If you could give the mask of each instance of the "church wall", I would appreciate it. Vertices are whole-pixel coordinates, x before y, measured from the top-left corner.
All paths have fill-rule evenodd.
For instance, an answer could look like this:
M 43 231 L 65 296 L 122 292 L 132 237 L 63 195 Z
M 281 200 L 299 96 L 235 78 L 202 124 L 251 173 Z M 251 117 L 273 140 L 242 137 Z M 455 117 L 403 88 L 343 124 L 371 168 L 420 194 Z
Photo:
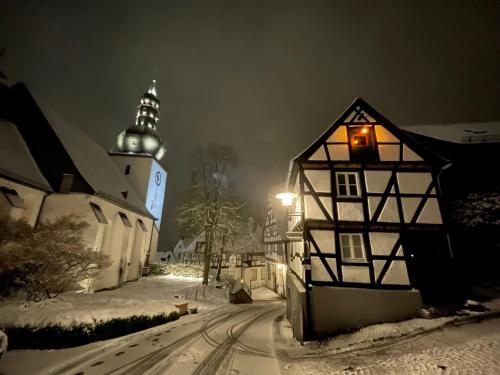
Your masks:
M 36 223 L 43 201 L 44 197 L 47 193 L 44 191 L 33 188 L 23 184 L 6 179 L 0 177 L 0 187 L 4 187 L 10 189 L 15 190 L 20 198 L 22 199 L 24 208 L 17 207 L 13 207 L 5 197 L 3 193 L 0 192 L 0 216 L 7 216 L 16 219 L 24 219 L 32 228 Z
M 110 157 L 117 166 L 121 173 L 124 174 L 129 183 L 130 183 L 143 202 L 145 202 L 148 190 L 148 184 L 151 171 L 152 157 L 144 157 L 136 155 L 131 155 L 111 154 Z M 126 167 L 130 165 L 129 174 L 125 174 Z
M 84 237 L 87 245 L 96 251 L 100 251 L 109 256 L 112 262 L 110 266 L 102 272 L 102 275 L 89 284 L 89 292 L 107 288 L 119 287 L 123 282 L 140 277 L 141 271 L 149 246 L 149 242 L 153 225 L 152 219 L 140 215 L 116 205 L 109 201 L 94 195 L 82 194 L 52 194 L 46 198 L 42 213 L 41 220 L 53 220 L 64 215 L 73 215 L 87 222 L 90 226 L 85 230 Z M 100 222 L 89 203 L 97 205 L 101 210 L 106 222 Z M 147 231 L 143 231 L 138 219 L 142 220 Z M 119 213 L 124 213 L 128 220 L 123 220 Z

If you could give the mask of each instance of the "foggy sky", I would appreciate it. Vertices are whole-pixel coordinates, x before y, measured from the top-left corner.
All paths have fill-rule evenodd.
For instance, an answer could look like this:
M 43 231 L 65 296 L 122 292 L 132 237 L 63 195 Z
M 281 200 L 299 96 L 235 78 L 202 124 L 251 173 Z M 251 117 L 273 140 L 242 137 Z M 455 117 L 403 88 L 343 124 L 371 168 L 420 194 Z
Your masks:
M 166 144 L 167 152 L 161 163 L 168 171 L 167 194 L 159 247 L 171 246 L 177 235 L 174 213 L 187 186 L 187 171 L 190 152 L 198 145 L 220 143 L 233 145 L 240 155 L 239 188 L 242 196 L 247 198 L 257 221 L 262 221 L 268 188 L 285 180 L 288 161 L 318 137 L 356 97 L 362 97 L 397 125 L 436 124 L 500 120 L 500 3 L 496 1 L 203 1 L 58 1 L 2 1 L 0 5 L 0 47 L 7 47 L 7 54 L 0 64 L 11 82 L 24 81 L 42 108 L 50 109 L 79 127 L 107 149 L 111 149 L 119 132 L 133 124 L 139 99 L 150 83 L 156 70 L 161 103 L 158 130 Z

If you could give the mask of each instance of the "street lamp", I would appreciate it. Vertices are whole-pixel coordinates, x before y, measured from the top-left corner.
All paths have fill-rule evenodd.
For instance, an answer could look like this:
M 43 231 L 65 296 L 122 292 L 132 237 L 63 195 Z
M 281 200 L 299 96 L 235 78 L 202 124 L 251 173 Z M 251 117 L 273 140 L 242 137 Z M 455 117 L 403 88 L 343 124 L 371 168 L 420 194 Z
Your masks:
M 276 195 L 276 198 L 280 199 L 284 207 L 290 207 L 293 203 L 293 202 L 297 197 L 298 195 L 294 193 L 290 192 L 283 192 L 285 193 L 280 193 Z

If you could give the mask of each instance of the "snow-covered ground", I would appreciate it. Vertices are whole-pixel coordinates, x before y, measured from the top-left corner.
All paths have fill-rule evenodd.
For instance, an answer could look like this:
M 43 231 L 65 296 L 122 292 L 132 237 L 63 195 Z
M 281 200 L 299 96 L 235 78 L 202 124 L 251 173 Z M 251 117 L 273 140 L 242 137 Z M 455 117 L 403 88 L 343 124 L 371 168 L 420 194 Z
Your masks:
M 70 325 L 76 323 L 92 323 L 97 321 L 134 315 L 153 315 L 161 313 L 167 313 L 178 310 L 174 305 L 183 302 L 188 302 L 190 307 L 198 306 L 198 311 L 202 312 L 226 304 L 225 290 L 216 288 L 210 285 L 205 287 L 201 285 L 200 279 L 183 277 L 178 277 L 170 276 L 155 276 L 143 278 L 135 282 L 126 283 L 122 288 L 99 292 L 92 294 L 65 293 L 55 299 L 37 303 L 26 303 L 19 299 L 7 300 L 0 303 L 0 326 L 13 325 L 20 326 L 24 325 L 43 326 L 50 324 Z

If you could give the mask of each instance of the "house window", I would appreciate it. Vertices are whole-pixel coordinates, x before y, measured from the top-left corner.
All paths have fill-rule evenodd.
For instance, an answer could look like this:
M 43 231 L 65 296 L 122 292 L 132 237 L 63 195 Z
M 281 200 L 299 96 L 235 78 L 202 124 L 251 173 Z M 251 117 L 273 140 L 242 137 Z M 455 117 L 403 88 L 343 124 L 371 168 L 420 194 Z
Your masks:
M 124 226 L 128 227 L 132 227 L 132 226 L 126 214 L 125 214 L 121 212 L 119 212 L 119 215 L 124 225 Z
M 99 223 L 104 224 L 108 224 L 108 222 L 102 210 L 99 205 L 96 204 L 91 202 L 90 205 Z
M 353 137 L 353 141 L 354 145 L 361 146 L 367 146 L 368 144 L 368 140 L 366 135 L 357 135 Z
M 5 197 L 12 207 L 23 208 L 25 208 L 23 199 L 19 196 L 16 190 L 11 189 L 4 187 L 0 188 L 3 193 Z
M 342 258 L 343 261 L 364 261 L 366 260 L 363 243 L 362 236 L 361 234 L 340 234 L 340 238 Z
M 340 172 L 342 173 L 337 172 L 336 174 L 337 192 L 339 197 L 356 197 L 360 196 L 359 192 L 358 183 L 358 174 L 351 172 Z

